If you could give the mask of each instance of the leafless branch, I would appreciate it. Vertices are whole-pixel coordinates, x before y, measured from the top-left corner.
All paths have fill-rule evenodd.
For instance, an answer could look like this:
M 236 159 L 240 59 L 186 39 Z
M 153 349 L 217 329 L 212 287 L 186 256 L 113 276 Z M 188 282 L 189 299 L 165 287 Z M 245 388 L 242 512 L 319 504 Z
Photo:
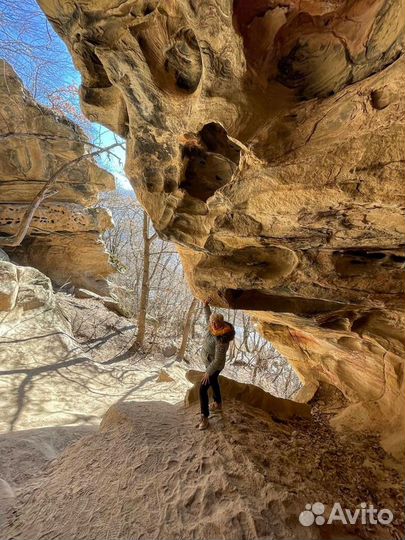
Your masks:
M 27 233 L 35 213 L 42 202 L 55 194 L 55 190 L 53 189 L 62 173 L 74 165 L 86 159 L 88 159 L 109 151 L 116 147 L 121 146 L 121 143 L 115 143 L 111 145 L 91 152 L 83 154 L 75 159 L 68 162 L 59 167 L 56 172 L 52 174 L 26 210 L 23 216 L 18 230 L 14 235 L 6 237 L 0 237 L 0 247 L 15 247 L 21 244 Z

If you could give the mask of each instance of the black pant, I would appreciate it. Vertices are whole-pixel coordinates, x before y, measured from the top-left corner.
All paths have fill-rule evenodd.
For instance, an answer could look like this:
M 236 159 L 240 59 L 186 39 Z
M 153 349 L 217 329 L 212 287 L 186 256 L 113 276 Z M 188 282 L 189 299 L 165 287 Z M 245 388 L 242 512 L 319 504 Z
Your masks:
M 220 371 L 216 371 L 211 375 L 209 377 L 209 382 L 206 384 L 200 383 L 200 390 L 199 392 L 200 396 L 201 414 L 206 417 L 210 416 L 209 415 L 209 405 L 208 390 L 211 385 L 214 397 L 214 401 L 219 404 L 222 404 L 220 388 L 218 378 Z

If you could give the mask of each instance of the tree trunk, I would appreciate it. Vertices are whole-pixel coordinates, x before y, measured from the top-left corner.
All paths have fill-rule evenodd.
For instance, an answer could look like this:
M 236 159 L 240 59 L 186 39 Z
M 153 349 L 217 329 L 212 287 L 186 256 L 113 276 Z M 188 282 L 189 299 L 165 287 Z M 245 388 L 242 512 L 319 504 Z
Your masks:
M 202 308 L 201 307 L 197 307 L 197 308 L 195 311 L 191 326 L 191 339 L 195 339 L 196 335 L 196 326 L 201 314 L 202 310 Z
M 182 340 L 180 347 L 177 354 L 177 358 L 183 361 L 186 350 L 191 329 L 193 320 L 194 312 L 197 306 L 198 301 L 195 297 L 191 303 L 187 313 L 183 331 Z
M 150 282 L 150 245 L 156 235 L 155 234 L 149 237 L 149 218 L 146 212 L 143 212 L 143 266 L 141 288 L 141 292 L 138 315 L 137 322 L 137 333 L 134 345 L 130 349 L 135 350 L 140 347 L 142 347 L 144 343 L 146 324 L 146 318 L 149 298 Z

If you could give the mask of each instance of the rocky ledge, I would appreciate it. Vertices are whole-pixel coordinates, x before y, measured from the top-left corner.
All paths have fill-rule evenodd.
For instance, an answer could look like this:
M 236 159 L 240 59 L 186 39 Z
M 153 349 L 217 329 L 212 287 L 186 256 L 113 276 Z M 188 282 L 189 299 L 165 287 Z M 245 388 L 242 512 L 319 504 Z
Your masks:
M 46 183 L 58 170 L 62 170 L 53 189 L 53 195 L 44 200 L 34 214 L 28 233 L 20 245 L 13 247 L 1 244 L 15 262 L 37 268 L 47 275 L 58 285 L 69 283 L 75 286 L 88 288 L 104 294 L 107 290 L 106 277 L 113 271 L 100 234 L 113 225 L 110 215 L 105 209 L 94 207 L 100 192 L 114 189 L 114 180 L 111 174 L 100 168 L 93 159 L 79 159 L 84 155 L 93 151 L 85 134 L 79 127 L 65 117 L 58 115 L 36 102 L 24 87 L 21 81 L 9 65 L 0 61 L 0 200 L 0 233 L 2 237 L 12 237 L 19 230 L 24 214 Z

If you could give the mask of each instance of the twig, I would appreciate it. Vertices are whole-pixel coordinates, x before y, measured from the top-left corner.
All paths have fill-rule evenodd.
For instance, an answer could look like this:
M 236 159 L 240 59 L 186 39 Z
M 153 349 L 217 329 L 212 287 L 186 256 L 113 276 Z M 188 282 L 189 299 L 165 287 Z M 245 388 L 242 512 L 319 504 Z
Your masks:
M 48 134 L 32 132 L 19 132 L 11 131 L 4 133 L 0 134 L 0 140 L 10 138 L 17 137 L 32 138 L 46 141 L 47 140 L 64 140 L 69 141 L 73 143 L 86 145 L 97 150 L 102 150 L 109 153 L 113 156 L 121 163 L 121 158 L 108 150 L 108 149 L 96 144 L 92 143 L 85 139 L 75 138 L 60 135 L 52 134 Z M 123 147 L 123 143 L 118 143 L 118 142 L 113 145 Z

